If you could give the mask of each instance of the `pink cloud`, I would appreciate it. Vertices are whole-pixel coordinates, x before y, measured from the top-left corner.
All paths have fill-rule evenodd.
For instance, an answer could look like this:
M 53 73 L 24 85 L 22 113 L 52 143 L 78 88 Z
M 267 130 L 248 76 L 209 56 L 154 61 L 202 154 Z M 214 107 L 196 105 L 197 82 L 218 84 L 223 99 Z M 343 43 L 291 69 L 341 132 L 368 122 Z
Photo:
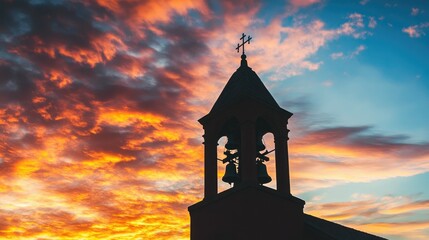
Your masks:
M 349 19 L 351 19 L 354 24 L 358 27 L 364 27 L 363 20 L 363 15 L 358 13 L 354 13 L 349 15 Z
M 354 51 L 346 55 L 342 52 L 339 52 L 333 53 L 329 56 L 334 60 L 338 59 L 343 58 L 349 59 L 354 57 L 358 55 L 367 48 L 363 45 L 359 45 Z
M 403 32 L 407 33 L 410 37 L 415 38 L 417 38 L 421 36 L 421 34 L 418 29 L 418 26 L 416 25 L 412 25 L 414 26 L 410 26 L 406 28 L 403 28 L 402 31 Z
M 417 25 L 413 25 L 402 29 L 402 32 L 406 33 L 412 38 L 418 38 L 425 34 L 426 33 L 422 30 L 425 28 L 429 27 L 429 22 L 428 22 Z
M 223 74 L 233 70 L 238 63 L 239 54 L 235 59 L 230 57 L 231 47 L 235 45 L 239 36 L 235 29 L 251 29 L 251 35 L 258 41 L 252 42 L 248 51 L 257 54 L 251 54 L 248 59 L 249 65 L 259 70 L 257 72 L 274 71 L 271 80 L 283 80 L 289 77 L 299 75 L 306 71 L 315 71 L 324 63 L 320 61 L 312 61 L 308 59 L 329 42 L 342 36 L 354 34 L 359 34 L 360 30 L 351 25 L 342 25 L 337 28 L 330 29 L 326 27 L 324 22 L 320 20 L 315 20 L 307 23 L 297 20 L 291 25 L 287 26 L 282 25 L 281 18 L 277 18 L 267 25 L 255 18 L 257 10 L 252 8 L 250 11 L 229 15 L 225 25 L 220 29 L 222 35 L 213 35 L 209 44 L 210 49 L 216 50 L 212 52 L 217 60 L 217 64 L 222 64 L 215 69 L 224 69 Z M 224 78 L 230 77 L 226 73 Z
M 343 24 L 342 27 L 345 34 L 353 36 L 355 38 L 362 39 L 371 34 L 365 30 L 364 17 L 365 16 L 359 13 L 352 13 L 347 17 L 348 21 Z
M 367 48 L 363 45 L 360 45 L 351 53 L 350 58 L 354 58 L 353 57 L 358 55 Z
M 293 6 L 298 7 L 306 7 L 312 5 L 316 3 L 318 3 L 322 0 L 291 0 L 290 2 Z

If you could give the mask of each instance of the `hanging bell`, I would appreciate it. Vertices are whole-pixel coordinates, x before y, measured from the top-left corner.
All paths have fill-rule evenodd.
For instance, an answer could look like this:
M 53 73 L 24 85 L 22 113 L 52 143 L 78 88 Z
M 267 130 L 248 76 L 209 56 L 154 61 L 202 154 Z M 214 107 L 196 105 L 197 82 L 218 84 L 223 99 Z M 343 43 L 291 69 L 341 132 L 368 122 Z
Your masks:
M 223 181 L 230 184 L 237 181 L 239 177 L 236 170 L 236 166 L 231 160 L 226 166 L 226 168 L 224 176 L 222 177 L 222 181 Z
M 263 143 L 262 139 L 263 135 L 258 133 L 256 137 L 256 148 L 258 152 L 264 150 L 266 148 L 264 144 Z
M 228 140 L 226 144 L 225 143 L 225 148 L 229 150 L 234 150 L 239 148 L 239 143 L 237 134 L 231 134 L 227 135 L 227 137 Z
M 271 177 L 268 175 L 267 168 L 261 161 L 257 161 L 257 175 L 258 181 L 261 185 L 264 184 L 268 183 L 272 181 Z

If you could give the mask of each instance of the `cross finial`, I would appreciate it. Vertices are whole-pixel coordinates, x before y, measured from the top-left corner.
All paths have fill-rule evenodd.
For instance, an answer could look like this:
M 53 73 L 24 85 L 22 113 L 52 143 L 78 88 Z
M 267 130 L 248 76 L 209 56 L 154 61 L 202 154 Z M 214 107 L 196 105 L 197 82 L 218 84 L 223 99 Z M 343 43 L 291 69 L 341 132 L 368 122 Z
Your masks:
M 242 39 L 242 43 L 241 44 L 237 44 L 237 45 L 236 49 L 238 53 L 240 49 L 241 46 L 242 48 L 242 56 L 245 55 L 245 49 L 244 47 L 245 43 L 249 43 L 250 45 L 250 40 L 252 39 L 249 35 L 246 41 L 245 38 L 246 36 L 243 32 L 242 35 L 240 39 L 241 41 Z

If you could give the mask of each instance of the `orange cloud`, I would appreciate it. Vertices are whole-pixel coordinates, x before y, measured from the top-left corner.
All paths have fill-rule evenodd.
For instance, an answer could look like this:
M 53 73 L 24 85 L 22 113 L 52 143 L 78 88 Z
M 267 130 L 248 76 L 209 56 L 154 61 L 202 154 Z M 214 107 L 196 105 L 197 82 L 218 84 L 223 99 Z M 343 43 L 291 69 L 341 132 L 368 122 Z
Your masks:
M 357 196 L 357 199 L 364 199 L 347 202 L 326 203 L 322 204 L 315 202 L 307 202 L 306 207 L 306 212 L 326 219 L 339 222 L 347 226 L 371 233 L 387 237 L 412 236 L 416 236 L 416 239 L 423 239 L 424 232 L 429 227 L 427 221 L 408 221 L 401 218 L 401 214 L 410 214 L 412 211 L 428 209 L 426 201 L 410 202 L 408 198 L 402 197 L 388 197 L 376 198 L 372 196 Z M 384 221 L 373 221 L 368 219 L 383 219 Z
M 429 221 L 415 221 L 413 222 L 386 223 L 381 222 L 379 223 L 375 223 L 356 225 L 352 225 L 352 227 L 356 227 L 358 229 L 376 234 L 388 235 L 393 236 L 404 236 L 409 237 L 413 239 L 422 239 L 422 240 L 427 238 L 423 231 L 429 228 Z
M 429 200 L 425 200 L 423 201 L 418 201 L 405 204 L 394 207 L 383 211 L 383 213 L 388 214 L 398 214 L 407 213 L 415 211 L 425 210 L 429 210 Z

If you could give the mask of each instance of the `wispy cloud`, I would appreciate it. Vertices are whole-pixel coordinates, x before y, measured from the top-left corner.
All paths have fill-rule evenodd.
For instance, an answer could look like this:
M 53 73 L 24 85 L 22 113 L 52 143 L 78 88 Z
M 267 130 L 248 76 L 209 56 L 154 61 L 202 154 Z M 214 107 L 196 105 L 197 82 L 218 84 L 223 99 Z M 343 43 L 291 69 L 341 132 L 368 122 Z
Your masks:
M 383 213 L 390 214 L 397 214 L 408 213 L 414 211 L 429 210 L 429 200 L 423 200 L 421 201 L 415 201 L 403 204 L 393 207 L 389 209 L 384 210 Z
M 416 239 L 423 239 L 425 230 L 429 228 L 429 223 L 426 221 L 405 221 L 401 218 L 402 214 L 412 214 L 412 212 L 417 210 L 422 211 L 429 211 L 429 207 L 426 200 L 422 201 L 413 201 L 409 196 L 391 196 L 375 197 L 370 195 L 368 196 L 359 196 L 355 200 L 348 202 L 320 203 L 314 202 L 306 203 L 306 211 L 316 216 L 342 223 L 346 225 L 360 230 L 377 234 L 387 237 L 397 237 L 405 235 L 408 236 L 416 236 Z M 368 222 L 369 219 L 379 219 L 377 220 Z
M 360 127 L 347 127 L 327 128 L 314 130 L 310 130 L 290 142 L 291 146 L 290 150 L 292 162 L 291 163 L 293 169 L 298 169 L 291 173 L 296 180 L 297 184 L 295 187 L 301 192 L 313 189 L 304 182 L 310 179 L 314 182 L 318 182 L 318 177 L 310 173 L 316 171 L 324 172 L 324 180 L 317 183 L 313 183 L 313 187 L 330 186 L 343 182 L 360 182 L 372 181 L 378 179 L 383 179 L 395 176 L 409 176 L 424 172 L 429 170 L 429 166 L 427 162 L 429 155 L 428 147 L 429 143 L 415 144 L 407 143 L 407 138 L 404 136 L 387 136 L 375 134 L 371 134 L 371 128 L 367 126 Z M 397 165 L 402 165 L 403 159 L 407 159 L 407 165 L 397 169 Z M 350 169 L 346 172 L 339 169 Z M 371 151 L 371 155 L 366 154 Z
M 359 45 L 351 54 L 350 57 L 352 58 L 358 55 L 367 48 L 363 45 Z
M 365 39 L 371 33 L 365 30 L 364 18 L 365 16 L 359 13 L 353 13 L 348 15 L 348 22 L 344 23 L 343 26 L 346 29 L 350 29 L 354 30 L 348 33 L 355 38 L 361 39 Z
M 349 19 L 351 19 L 354 25 L 356 25 L 358 27 L 364 27 L 363 21 L 363 17 L 365 17 L 361 14 L 357 13 L 354 13 L 349 15 Z
M 343 52 L 339 52 L 333 53 L 329 56 L 334 60 L 341 59 L 343 58 L 350 59 L 355 57 L 360 54 L 360 53 L 366 49 L 367 48 L 363 45 L 359 45 L 355 50 L 347 55 L 346 56 Z
M 329 56 L 331 56 L 331 58 L 335 60 L 336 59 L 342 58 L 344 55 L 344 53 L 342 52 L 335 52 L 337 53 L 333 53 Z
M 256 21 L 251 27 L 255 29 L 253 34 L 265 45 L 256 45 L 251 51 L 259 53 L 251 59 L 256 64 L 252 65 L 262 73 L 270 70 L 275 73 L 270 80 L 283 80 L 289 77 L 299 75 L 307 71 L 316 71 L 323 63 L 319 61 L 311 61 L 310 58 L 320 49 L 331 41 L 343 36 L 347 36 L 356 34 L 360 35 L 362 30 L 351 24 L 343 24 L 336 28 L 330 29 L 326 27 L 323 21 L 317 20 L 306 22 L 296 21 L 290 26 L 283 26 L 280 18 L 276 18 L 270 24 L 266 25 Z M 232 25 L 226 25 L 224 29 L 224 37 L 213 42 L 213 45 L 222 46 L 215 54 L 224 64 L 225 70 L 234 64 L 229 57 L 229 59 L 224 58 L 229 50 L 226 44 L 235 44 L 226 39 L 233 39 L 236 34 L 232 31 L 237 24 L 237 20 L 229 22 Z M 251 18 L 247 12 L 245 18 Z M 248 21 L 246 27 L 250 27 Z

